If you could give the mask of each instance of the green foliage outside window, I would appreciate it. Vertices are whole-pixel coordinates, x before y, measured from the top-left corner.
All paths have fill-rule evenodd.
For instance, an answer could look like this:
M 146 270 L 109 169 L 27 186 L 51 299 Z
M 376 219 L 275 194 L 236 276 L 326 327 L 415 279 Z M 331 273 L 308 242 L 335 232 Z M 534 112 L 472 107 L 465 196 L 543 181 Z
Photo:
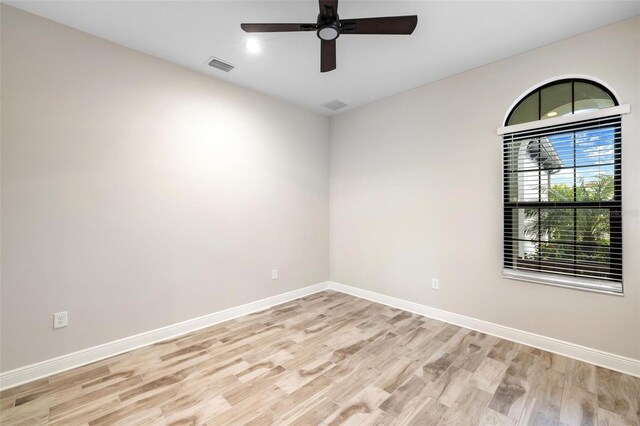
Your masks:
M 609 254 L 608 248 L 610 244 L 610 221 L 608 210 L 595 208 L 581 209 L 543 208 L 543 209 L 525 209 L 525 229 L 526 235 L 535 240 L 543 240 L 536 245 L 536 259 L 544 260 L 551 259 L 573 262 L 575 257 L 575 261 L 582 262 L 597 261 L 607 259 Z M 578 178 L 575 188 L 564 183 L 552 185 L 548 190 L 548 201 L 552 202 L 573 201 L 605 201 L 612 200 L 614 195 L 614 178 L 610 175 L 598 175 L 596 179 L 585 182 L 583 178 Z M 574 241 L 581 244 L 573 246 Z

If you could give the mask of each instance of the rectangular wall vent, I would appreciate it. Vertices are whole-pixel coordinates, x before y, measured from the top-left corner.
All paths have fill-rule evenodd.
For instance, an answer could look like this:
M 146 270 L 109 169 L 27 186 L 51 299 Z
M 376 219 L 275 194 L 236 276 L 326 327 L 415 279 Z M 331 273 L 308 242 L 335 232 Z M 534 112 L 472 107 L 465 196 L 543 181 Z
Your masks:
M 325 104 L 323 106 L 334 111 L 342 108 L 346 106 L 347 106 L 347 104 L 341 101 L 336 99 Z
M 234 66 L 217 58 L 213 57 L 210 57 L 208 61 L 208 65 L 214 68 L 221 70 L 225 72 L 228 72 L 235 68 L 234 67 Z

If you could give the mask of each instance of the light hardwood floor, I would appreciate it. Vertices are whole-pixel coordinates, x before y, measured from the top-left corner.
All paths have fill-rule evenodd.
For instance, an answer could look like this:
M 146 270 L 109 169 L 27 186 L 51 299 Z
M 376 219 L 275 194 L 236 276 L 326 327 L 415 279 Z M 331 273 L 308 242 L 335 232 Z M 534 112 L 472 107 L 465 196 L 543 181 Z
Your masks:
M 0 421 L 2 425 L 33 424 L 181 424 L 243 425 L 282 424 L 313 425 L 317 424 L 522 425 L 640 425 L 640 379 L 452 325 L 328 290 L 263 311 L 2 392 Z

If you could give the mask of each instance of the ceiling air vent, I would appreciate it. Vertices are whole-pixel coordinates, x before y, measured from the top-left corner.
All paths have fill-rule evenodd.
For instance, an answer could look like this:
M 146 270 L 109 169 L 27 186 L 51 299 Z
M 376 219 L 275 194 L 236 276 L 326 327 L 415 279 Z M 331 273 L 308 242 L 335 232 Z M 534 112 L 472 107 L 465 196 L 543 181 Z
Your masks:
M 208 65 L 214 68 L 221 70 L 225 72 L 228 72 L 235 68 L 234 67 L 234 66 L 219 59 L 214 57 L 210 57 L 208 61 Z
M 347 104 L 341 101 L 336 99 L 325 104 L 323 106 L 334 111 L 342 108 L 346 106 L 347 106 Z

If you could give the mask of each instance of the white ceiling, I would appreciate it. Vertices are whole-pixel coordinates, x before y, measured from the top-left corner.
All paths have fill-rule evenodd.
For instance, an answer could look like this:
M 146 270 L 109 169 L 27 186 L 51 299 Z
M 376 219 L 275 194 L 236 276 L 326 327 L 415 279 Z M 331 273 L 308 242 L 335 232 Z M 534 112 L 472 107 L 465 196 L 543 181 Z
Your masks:
M 203 73 L 266 93 L 327 115 L 334 113 L 321 105 L 337 98 L 349 105 L 345 110 L 605 25 L 640 14 L 640 1 L 401 1 L 397 0 L 377 1 L 341 0 L 339 7 L 340 17 L 347 18 L 418 14 L 418 24 L 413 36 L 344 35 L 337 40 L 337 70 L 327 73 L 319 73 L 320 44 L 314 32 L 294 33 L 246 34 L 240 28 L 240 22 L 315 22 L 318 11 L 317 1 L 235 1 L 7 1 L 13 6 L 117 43 Z M 205 63 L 212 55 L 234 64 L 236 68 L 228 74 L 211 68 Z M 249 36 L 255 38 L 261 46 L 259 54 L 251 53 L 244 47 Z

